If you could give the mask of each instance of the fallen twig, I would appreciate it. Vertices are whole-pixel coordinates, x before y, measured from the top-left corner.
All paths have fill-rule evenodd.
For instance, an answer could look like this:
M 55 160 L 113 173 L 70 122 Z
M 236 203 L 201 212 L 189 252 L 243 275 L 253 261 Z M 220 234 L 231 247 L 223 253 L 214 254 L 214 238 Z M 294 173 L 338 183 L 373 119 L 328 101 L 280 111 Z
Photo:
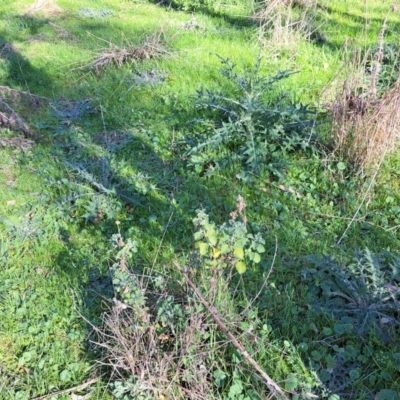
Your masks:
M 31 398 L 31 400 L 43 400 L 49 398 L 53 396 L 70 393 L 74 391 L 80 391 L 86 388 L 94 383 L 98 381 L 99 378 L 94 378 L 82 384 L 66 389 L 54 392 L 40 396 L 39 397 Z
M 208 311 L 221 330 L 225 333 L 234 346 L 240 351 L 243 356 L 253 367 L 261 376 L 272 393 L 280 395 L 283 399 L 289 399 L 279 386 L 279 385 L 272 380 L 269 376 L 252 357 L 244 347 L 228 329 L 224 322 L 223 322 L 219 316 L 216 308 L 208 303 L 194 283 L 191 280 L 176 261 L 174 261 L 175 266 L 176 266 L 188 284 L 193 290 L 201 302 Z
M 4 111 L 0 111 L 0 126 L 4 126 L 8 128 L 21 130 L 24 134 L 31 135 L 33 134 L 32 130 L 29 127 L 18 115 L 16 111 L 7 104 L 4 100 L 0 99 L 0 110 L 2 107 Z

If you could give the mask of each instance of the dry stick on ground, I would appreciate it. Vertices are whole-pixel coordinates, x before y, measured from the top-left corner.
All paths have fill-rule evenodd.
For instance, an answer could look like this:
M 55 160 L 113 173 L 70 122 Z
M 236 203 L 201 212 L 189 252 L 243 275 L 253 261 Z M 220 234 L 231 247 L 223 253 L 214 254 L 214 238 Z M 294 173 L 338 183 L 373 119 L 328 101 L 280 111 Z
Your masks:
M 18 96 L 20 97 L 22 95 L 32 99 L 33 100 L 38 101 L 42 100 L 51 101 L 51 99 L 50 98 L 36 95 L 29 92 L 15 89 L 13 89 L 7 86 L 1 86 L 0 84 L 0 93 L 5 93 L 10 94 L 13 96 Z
M 4 126 L 13 129 L 17 129 L 21 130 L 24 134 L 29 135 L 33 133 L 26 123 L 20 118 L 15 110 L 9 106 L 9 104 L 0 98 L 0 110 L 1 108 L 5 109 L 5 112 L 0 111 L 0 126 Z
M 33 400 L 43 400 L 54 396 L 58 396 L 58 395 L 70 393 L 74 391 L 80 391 L 88 387 L 94 383 L 98 381 L 98 378 L 94 378 L 82 384 L 75 386 L 74 387 L 47 394 L 37 397 L 30 399 Z
M 186 281 L 187 283 L 193 290 L 201 302 L 211 315 L 219 327 L 227 336 L 231 342 L 240 352 L 244 357 L 261 376 L 270 390 L 274 394 L 278 394 L 284 399 L 289 399 L 279 386 L 279 385 L 272 380 L 269 376 L 252 357 L 244 347 L 237 339 L 228 329 L 224 322 L 223 322 L 219 316 L 216 308 L 208 303 L 194 283 L 191 280 L 176 261 L 173 262 Z

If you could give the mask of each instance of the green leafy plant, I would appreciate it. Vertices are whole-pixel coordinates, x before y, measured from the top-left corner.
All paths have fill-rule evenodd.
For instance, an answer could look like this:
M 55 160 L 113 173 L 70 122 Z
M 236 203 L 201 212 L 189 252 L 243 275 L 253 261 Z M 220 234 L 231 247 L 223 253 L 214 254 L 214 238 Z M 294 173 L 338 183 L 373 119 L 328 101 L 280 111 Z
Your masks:
M 127 400 L 150 400 L 154 398 L 152 391 L 143 384 L 141 382 L 137 377 L 130 377 L 126 380 L 117 380 L 110 383 L 111 392 L 116 399 Z
M 282 168 L 282 160 L 287 161 L 286 156 L 294 150 L 309 148 L 312 137 L 312 129 L 315 123 L 310 117 L 312 113 L 307 106 L 290 101 L 286 95 L 282 93 L 275 94 L 274 86 L 296 72 L 291 71 L 282 71 L 268 78 L 262 75 L 261 68 L 261 58 L 257 59 L 253 67 L 242 74 L 236 72 L 236 66 L 228 59 L 220 58 L 222 65 L 221 74 L 234 89 L 231 95 L 213 90 L 199 89 L 197 95 L 197 107 L 201 109 L 209 109 L 217 115 L 217 122 L 210 137 L 198 140 L 187 153 L 193 165 L 200 163 L 205 164 L 204 153 L 209 154 L 208 162 L 213 164 L 215 169 L 225 167 L 232 161 L 237 161 L 248 171 L 254 174 L 259 174 L 264 168 L 277 172 Z
M 202 210 L 198 211 L 197 217 L 193 220 L 197 230 L 194 235 L 196 242 L 195 246 L 198 250 L 204 264 L 208 268 L 228 269 L 234 266 L 239 274 L 243 274 L 246 271 L 248 263 L 258 264 L 261 260 L 261 254 L 265 252 L 265 241 L 259 233 L 253 234 L 247 231 L 245 211 L 246 206 L 242 196 L 238 196 L 237 209 L 230 214 L 231 218 L 230 221 L 219 226 L 209 221 L 209 216 Z
M 307 258 L 315 267 L 303 269 L 302 274 L 304 280 L 311 282 L 310 300 L 317 310 L 323 311 L 333 316 L 337 321 L 335 325 L 335 333 L 340 334 L 346 331 L 352 331 L 361 336 L 365 336 L 373 329 L 382 340 L 390 340 L 391 329 L 400 325 L 398 318 L 400 306 L 400 259 L 394 258 L 391 262 L 387 255 L 381 254 L 373 255 L 368 249 L 363 252 L 357 253 L 352 261 L 345 266 L 341 266 L 336 260 L 329 257 L 319 258 L 312 256 Z

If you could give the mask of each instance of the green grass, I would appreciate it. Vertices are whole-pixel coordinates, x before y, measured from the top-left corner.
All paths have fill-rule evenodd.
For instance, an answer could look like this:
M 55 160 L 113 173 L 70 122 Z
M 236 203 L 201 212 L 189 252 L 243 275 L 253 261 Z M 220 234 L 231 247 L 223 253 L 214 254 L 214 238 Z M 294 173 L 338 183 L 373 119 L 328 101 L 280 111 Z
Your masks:
M 136 241 L 138 250 L 127 264 L 138 276 L 150 276 L 148 296 L 151 312 L 167 307 L 164 299 L 171 294 L 177 303 L 201 313 L 185 290 L 185 283 L 172 261 L 186 264 L 204 293 L 212 289 L 213 279 L 217 279 L 215 306 L 265 370 L 285 389 L 295 388 L 304 400 L 309 390 L 325 398 L 340 392 L 344 398 L 367 399 L 400 391 L 398 329 L 391 330 L 391 340 L 382 343 L 377 333 L 369 332 L 360 339 L 347 324 L 313 308 L 318 282 L 303 277 L 311 265 L 306 256 L 328 254 L 348 266 L 356 250 L 389 251 L 396 257 L 399 246 L 399 221 L 396 153 L 387 159 L 368 198 L 352 221 L 361 200 L 361 189 L 368 184 L 353 172 L 350 162 L 332 157 L 328 149 L 311 152 L 293 151 L 281 177 L 264 171 L 249 184 L 235 177 L 240 170 L 238 163 L 207 177 L 208 164 L 200 174 L 190 167 L 185 153 L 190 135 L 210 135 L 215 117 L 196 108 L 196 91 L 202 87 L 237 95 L 232 85 L 221 77 L 219 56 L 232 59 L 246 73 L 260 54 L 263 58 L 261 73 L 269 77 L 283 68 L 300 71 L 278 85 L 295 101 L 319 106 L 323 87 L 334 78 L 344 59 L 343 42 L 350 37 L 349 46 L 374 47 L 390 3 L 324 1 L 314 20 L 326 39 L 319 44 L 296 37 L 296 46 L 262 46 L 257 39 L 257 25 L 248 18 L 255 6 L 244 2 L 218 3 L 202 2 L 202 7 L 185 12 L 193 3 L 178 0 L 173 7 L 133 1 L 57 1 L 63 12 L 53 15 L 39 14 L 27 17 L 23 13 L 33 1 L 3 1 L 0 7 L 0 84 L 46 97 L 40 107 L 16 101 L 16 110 L 36 130 L 35 144 L 11 142 L 18 133 L 2 128 L 0 132 L 0 377 L 0 399 L 28 399 L 77 386 L 93 376 L 98 378 L 92 398 L 118 398 L 112 386 L 119 379 L 95 361 L 105 361 L 93 344 L 92 324 L 101 327 L 101 317 L 115 298 L 128 289 L 109 272 L 116 256 L 110 238 L 117 233 Z M 191 270 L 195 245 L 193 219 L 202 208 L 218 227 L 227 222 L 240 194 L 245 200 L 249 233 L 262 235 L 266 242 L 261 264 L 250 264 L 244 276 L 226 274 L 201 267 Z M 265 387 L 248 373 L 247 366 L 231 346 L 218 343 L 224 339 L 211 323 L 197 339 L 211 355 L 208 398 L 265 398 Z M 112 43 L 119 46 L 142 43 L 148 35 L 163 30 L 168 54 L 161 58 L 125 63 L 122 67 L 108 66 L 96 73 L 85 67 Z M 61 100 L 78 101 L 90 98 L 90 110 L 75 119 L 61 117 L 54 109 Z M 151 71 L 165 73 L 165 80 L 157 85 L 137 85 L 134 76 Z M 171 321 L 154 316 L 156 333 L 170 335 L 177 319 Z M 397 43 L 398 15 L 391 13 L 385 41 Z M 79 11 L 86 7 L 113 11 L 102 18 L 84 18 Z M 327 128 L 320 124 L 313 133 L 322 138 Z M 168 283 L 160 289 L 153 283 L 160 276 Z M 189 364 L 183 367 L 197 379 Z M 61 394 L 56 398 L 69 399 L 70 394 Z M 201 358 L 201 347 L 193 352 Z M 255 303 L 245 312 L 251 298 Z

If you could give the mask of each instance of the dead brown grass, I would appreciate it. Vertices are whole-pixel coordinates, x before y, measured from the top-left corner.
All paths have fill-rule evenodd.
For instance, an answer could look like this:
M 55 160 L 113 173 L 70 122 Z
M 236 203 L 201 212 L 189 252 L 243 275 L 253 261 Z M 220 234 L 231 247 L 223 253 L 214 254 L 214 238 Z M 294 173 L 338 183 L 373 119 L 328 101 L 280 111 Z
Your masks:
M 22 131 L 25 135 L 32 135 L 32 131 L 29 127 L 22 119 L 18 114 L 8 103 L 1 99 L 0 100 L 0 127 L 4 127 L 13 130 L 18 130 Z
M 56 36 L 58 39 L 70 41 L 75 43 L 79 41 L 77 37 L 67 30 L 56 24 L 55 23 L 49 22 L 49 25 L 53 27 L 56 33 Z
M 190 316 L 183 331 L 174 332 L 166 327 L 163 331 L 161 322 L 157 319 L 155 310 L 131 306 L 114 299 L 110 310 L 103 315 L 101 328 L 94 327 L 97 338 L 93 343 L 97 348 L 102 350 L 104 358 L 101 364 L 109 368 L 112 374 L 111 381 L 119 380 L 126 382 L 131 377 L 137 377 L 137 383 L 131 394 L 139 396 L 145 394 L 150 398 L 213 400 L 211 370 L 215 369 L 210 365 L 209 354 L 213 340 L 207 339 L 206 332 L 215 332 L 215 327 L 204 311 L 194 311 Z M 197 306 L 187 303 L 186 307 Z M 143 286 L 147 286 L 146 282 L 142 280 Z M 153 300 L 149 299 L 148 305 Z
M 358 143 L 354 143 L 363 151 L 357 153 L 358 158 L 357 160 L 362 169 L 368 172 L 375 171 L 380 165 L 387 153 L 397 150 L 400 136 L 400 77 L 392 89 L 385 93 L 381 99 L 375 104 L 363 123 L 361 132 L 364 132 L 364 135 L 357 134 Z
M 94 69 L 97 75 L 105 67 L 109 65 L 115 65 L 120 67 L 124 64 L 129 62 L 133 63 L 139 61 L 160 58 L 170 54 L 167 47 L 167 40 L 163 31 L 161 31 L 144 37 L 142 41 L 138 46 L 125 39 L 123 47 L 110 42 L 107 49 L 102 49 L 93 61 L 82 68 Z
M 56 4 L 53 0 L 35 0 L 33 4 L 26 10 L 25 15 L 31 15 L 40 14 L 46 17 L 49 17 L 56 16 L 63 12 L 63 9 Z
M 378 51 L 374 54 L 369 53 L 363 54 L 360 49 L 353 49 L 350 56 L 346 44 L 345 51 L 346 57 L 342 68 L 335 79 L 326 89 L 325 94 L 330 92 L 334 88 L 338 86 L 342 89 L 337 93 L 335 100 L 328 103 L 327 107 L 331 115 L 333 123 L 330 137 L 333 148 L 333 153 L 348 160 L 364 175 L 370 175 L 376 173 L 386 154 L 397 149 L 400 132 L 400 77 L 393 87 L 387 89 L 385 93 L 379 97 L 377 91 L 381 64 L 384 56 L 384 48 L 383 43 L 387 16 L 382 25 L 378 40 Z M 367 65 L 371 65 L 373 67 L 368 71 Z
M 314 20 L 315 11 L 318 4 L 316 0 L 274 0 L 270 1 L 265 1 L 263 6 L 253 17 L 259 24 L 258 37 L 258 41 L 268 48 L 283 49 L 291 48 L 295 50 L 297 41 L 301 38 L 307 40 L 314 39 L 323 40 L 322 36 L 318 33 L 318 29 L 315 25 Z

